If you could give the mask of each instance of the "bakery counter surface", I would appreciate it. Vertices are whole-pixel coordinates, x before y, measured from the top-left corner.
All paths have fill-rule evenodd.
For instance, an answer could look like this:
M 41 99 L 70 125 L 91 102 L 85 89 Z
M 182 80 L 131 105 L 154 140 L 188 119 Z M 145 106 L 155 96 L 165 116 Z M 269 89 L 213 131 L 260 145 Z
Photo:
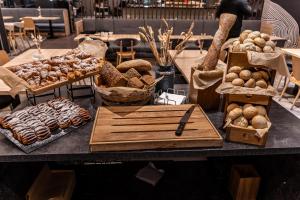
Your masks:
M 269 133 L 269 138 L 265 148 L 241 144 L 224 142 L 224 146 L 221 148 L 210 148 L 167 150 L 150 150 L 138 151 L 116 152 L 107 152 L 91 153 L 89 149 L 89 141 L 93 123 L 92 121 L 86 125 L 50 144 L 29 154 L 25 154 L 4 137 L 0 136 L 0 162 L 26 162 L 49 161 L 70 162 L 68 161 L 91 162 L 129 161 L 146 160 L 193 160 L 205 157 L 238 156 L 261 155 L 297 154 L 300 154 L 300 137 L 299 124 L 300 120 L 295 117 L 280 106 L 277 103 L 273 102 L 270 113 L 270 117 L 273 125 Z M 210 119 L 222 135 L 224 138 L 225 134 L 220 128 L 222 124 L 222 112 L 210 112 L 208 115 Z M 88 99 L 84 99 L 77 103 L 86 107 L 90 104 Z

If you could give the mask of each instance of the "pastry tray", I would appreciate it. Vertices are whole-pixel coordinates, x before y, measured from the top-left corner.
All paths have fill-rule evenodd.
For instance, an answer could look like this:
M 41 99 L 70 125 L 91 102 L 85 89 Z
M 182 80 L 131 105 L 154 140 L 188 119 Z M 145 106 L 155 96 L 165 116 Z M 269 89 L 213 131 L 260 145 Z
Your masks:
M 79 126 L 71 126 L 65 129 L 58 129 L 54 131 L 51 132 L 51 136 L 48 138 L 44 140 L 40 141 L 36 141 L 35 143 L 28 145 L 24 145 L 22 144 L 12 136 L 12 132 L 8 129 L 3 129 L 5 128 L 0 127 L 0 133 L 13 143 L 20 149 L 26 153 L 30 153 L 52 142 L 64 136 L 81 127 L 85 125 L 91 121 L 90 119 L 89 121 L 85 122 Z

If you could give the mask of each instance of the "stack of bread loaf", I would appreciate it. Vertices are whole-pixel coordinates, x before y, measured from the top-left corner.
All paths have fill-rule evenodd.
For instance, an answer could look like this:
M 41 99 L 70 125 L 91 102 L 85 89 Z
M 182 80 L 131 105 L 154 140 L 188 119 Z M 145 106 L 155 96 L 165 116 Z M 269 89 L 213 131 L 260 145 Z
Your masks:
M 267 89 L 270 84 L 270 77 L 269 72 L 262 69 L 254 68 L 250 68 L 238 66 L 233 66 L 228 69 L 228 72 L 225 77 L 225 82 L 233 83 L 232 84 L 233 86 L 237 86 L 249 88 L 258 88 Z
M 275 51 L 276 44 L 274 42 L 270 40 L 270 35 L 269 35 L 265 33 L 261 33 L 258 31 L 257 31 L 246 30 L 242 32 L 238 40 L 233 43 L 232 51 L 235 52 L 240 52 L 253 51 L 267 53 L 271 53 Z
M 100 74 L 96 80 L 96 84 L 99 86 L 110 87 L 128 87 L 132 88 L 143 89 L 147 88 L 155 83 L 155 79 L 153 77 L 150 73 L 152 66 L 150 62 L 140 59 L 135 60 L 126 61 L 115 67 L 112 64 L 108 63 L 101 68 Z
M 226 121 L 229 122 L 235 126 L 251 129 L 263 129 L 268 128 L 268 124 L 269 120 L 267 116 L 267 112 L 264 106 L 257 106 L 250 104 L 245 104 L 241 106 L 236 103 L 232 103 L 227 106 L 226 113 Z

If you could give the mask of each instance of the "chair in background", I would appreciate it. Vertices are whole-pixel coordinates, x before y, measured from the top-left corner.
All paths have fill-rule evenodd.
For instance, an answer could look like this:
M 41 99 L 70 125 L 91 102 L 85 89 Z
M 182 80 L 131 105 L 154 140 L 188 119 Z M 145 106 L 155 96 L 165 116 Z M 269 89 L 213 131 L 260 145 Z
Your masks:
M 14 98 L 9 95 L 1 95 L 0 98 L 0 109 L 6 108 L 6 107 L 10 106 L 10 109 L 12 109 L 16 107 L 16 106 L 20 104 L 20 100 L 18 95 Z M 1 66 L 7 63 L 10 59 L 8 55 L 5 50 L 0 50 L 0 66 Z
M 8 55 L 5 50 L 0 50 L 0 66 L 1 66 L 7 63 L 7 61 L 8 63 L 10 59 Z
M 267 22 L 262 21 L 261 24 L 260 32 L 262 33 L 266 33 L 267 34 L 272 35 L 273 31 L 273 25 Z
M 34 35 L 36 35 L 36 31 L 37 29 L 35 23 L 32 18 L 25 17 L 21 20 L 23 20 L 23 30 L 25 35 L 27 35 L 28 32 L 33 32 Z
M 117 39 L 114 43 L 120 47 L 120 51 L 118 52 L 117 53 L 117 65 L 119 65 L 122 61 L 124 59 L 135 59 L 135 55 L 136 53 L 133 49 L 133 47 L 137 45 L 138 41 L 138 40 L 130 38 L 131 39 L 127 38 L 128 39 Z M 128 52 L 128 48 L 130 45 L 130 49 Z
M 296 58 L 292 57 L 293 64 L 292 71 L 292 72 L 288 80 L 285 84 L 284 88 L 279 99 L 280 100 L 281 100 L 287 89 L 290 82 L 294 83 L 297 87 L 298 85 L 298 91 L 296 96 L 291 107 L 291 111 L 292 110 L 296 103 L 296 102 L 300 95 L 300 89 L 299 91 L 300 83 L 300 67 L 299 69 L 300 64 L 300 60 Z

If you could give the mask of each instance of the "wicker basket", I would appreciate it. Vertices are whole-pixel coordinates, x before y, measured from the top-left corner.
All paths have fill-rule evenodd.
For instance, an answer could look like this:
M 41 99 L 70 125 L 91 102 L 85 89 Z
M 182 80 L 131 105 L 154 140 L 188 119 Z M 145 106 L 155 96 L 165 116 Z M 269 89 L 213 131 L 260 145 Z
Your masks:
M 123 105 L 144 105 L 148 103 L 149 101 L 153 99 L 155 91 L 155 85 L 157 84 L 153 84 L 146 89 L 141 89 L 126 87 L 112 87 L 108 88 L 100 86 L 95 85 L 95 89 L 99 94 L 101 98 L 103 103 L 110 106 Z

